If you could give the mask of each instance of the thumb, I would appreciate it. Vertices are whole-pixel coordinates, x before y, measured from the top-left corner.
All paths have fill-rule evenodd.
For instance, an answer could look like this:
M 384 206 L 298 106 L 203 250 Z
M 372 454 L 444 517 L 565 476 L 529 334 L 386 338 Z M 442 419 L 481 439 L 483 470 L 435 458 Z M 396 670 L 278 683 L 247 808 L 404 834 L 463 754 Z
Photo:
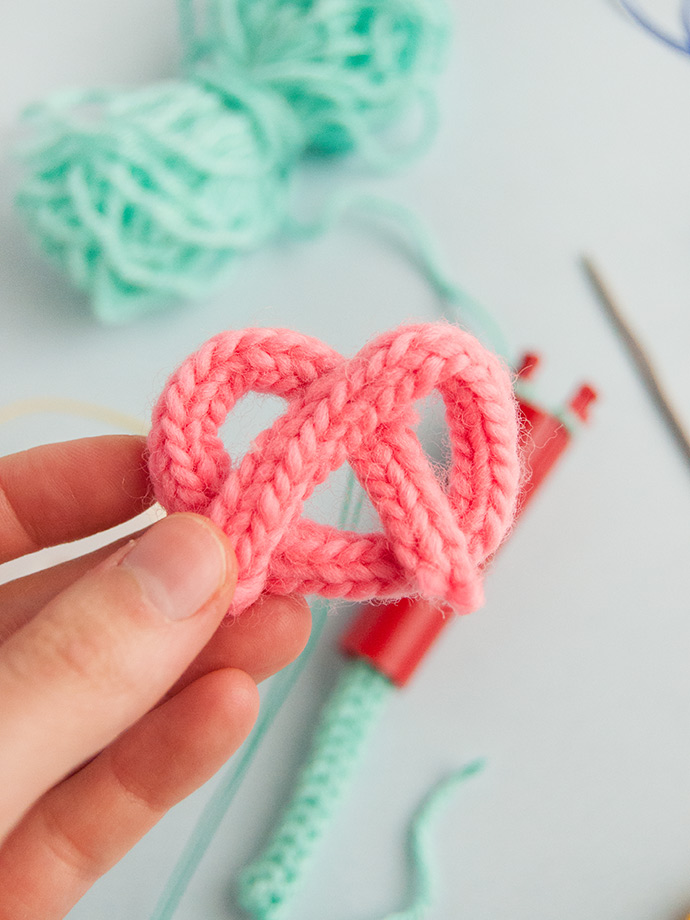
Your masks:
M 227 538 L 212 523 L 194 514 L 176 514 L 165 518 L 57 596 L 34 619 L 15 633 L 0 650 L 0 838 L 39 796 L 86 759 L 98 752 L 152 707 L 188 666 L 212 635 L 229 607 L 236 579 L 236 560 Z

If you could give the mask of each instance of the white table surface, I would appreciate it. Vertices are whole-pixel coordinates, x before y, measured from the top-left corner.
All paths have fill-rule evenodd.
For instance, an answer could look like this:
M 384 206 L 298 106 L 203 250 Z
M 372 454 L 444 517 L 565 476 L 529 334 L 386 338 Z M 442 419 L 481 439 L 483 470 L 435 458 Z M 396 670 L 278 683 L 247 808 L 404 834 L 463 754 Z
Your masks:
M 447 770 L 481 754 L 489 765 L 446 809 L 436 832 L 441 893 L 432 917 L 480 920 L 679 920 L 690 908 L 690 564 L 690 486 L 687 470 L 599 310 L 577 262 L 583 251 L 595 256 L 659 367 L 679 410 L 690 424 L 690 168 L 690 59 L 667 50 L 626 21 L 608 1 L 452 0 L 457 28 L 450 65 L 441 82 L 442 127 L 431 151 L 414 166 L 386 179 L 335 166 L 327 175 L 302 179 L 305 214 L 347 183 L 406 203 L 429 224 L 457 280 L 492 310 L 516 350 L 536 349 L 546 358 L 538 391 L 556 404 L 585 379 L 602 392 L 592 419 L 524 518 L 489 575 L 486 608 L 450 629 L 412 685 L 392 701 L 355 788 L 292 915 L 303 920 L 374 918 L 403 905 L 406 873 L 401 844 L 409 816 L 424 792 Z M 394 246 L 350 220 L 315 243 L 270 246 L 239 264 L 225 291 L 204 303 L 113 330 L 92 322 L 80 297 L 34 254 L 10 207 L 19 172 L 8 157 L 21 107 L 51 90 L 72 85 L 138 84 L 174 73 L 178 44 L 173 0 L 4 0 L 0 20 L 0 404 L 44 395 L 87 400 L 145 419 L 169 372 L 198 344 L 221 329 L 255 324 L 289 326 L 322 338 L 349 355 L 375 333 L 412 318 L 433 318 L 438 308 L 432 291 Z M 333 615 L 326 637 L 265 746 L 177 916 L 182 920 L 240 917 L 228 896 L 236 871 L 254 854 L 288 786 L 312 723 L 338 669 L 334 641 L 348 614 Z M 73 920 L 147 917 L 213 783 L 174 811 L 73 910 Z M 38 415 L 0 426 L 3 454 L 42 442 L 109 431 L 102 423 L 61 415 Z M 648 11 L 670 25 L 676 3 L 646 0 Z M 338 495 L 324 491 L 320 500 L 324 517 L 333 515 Z

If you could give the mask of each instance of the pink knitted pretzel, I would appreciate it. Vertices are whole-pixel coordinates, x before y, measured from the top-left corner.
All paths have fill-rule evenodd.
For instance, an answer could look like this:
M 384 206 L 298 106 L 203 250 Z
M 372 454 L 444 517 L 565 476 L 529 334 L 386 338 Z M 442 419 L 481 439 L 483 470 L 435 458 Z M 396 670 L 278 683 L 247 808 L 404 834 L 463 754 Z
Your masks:
M 461 613 L 474 609 L 482 602 L 481 564 L 495 551 L 512 520 L 518 481 L 516 412 L 509 375 L 498 360 L 465 331 L 445 323 L 406 326 L 379 336 L 349 361 L 319 341 L 288 330 L 260 329 L 221 333 L 206 343 L 173 374 L 155 409 L 149 441 L 151 475 L 157 499 L 170 511 L 190 510 L 207 515 L 232 538 L 240 573 L 232 612 L 240 612 L 266 591 L 273 593 L 311 593 L 357 599 L 419 595 L 446 601 Z M 300 517 L 302 506 L 315 487 L 347 459 L 380 515 L 384 533 L 344 533 Z M 238 399 L 251 390 L 283 396 L 289 403 L 285 413 L 256 439 L 252 449 L 234 468 L 217 432 Z M 437 389 L 443 397 L 453 453 L 446 487 L 437 480 L 412 428 L 415 418 L 412 405 Z

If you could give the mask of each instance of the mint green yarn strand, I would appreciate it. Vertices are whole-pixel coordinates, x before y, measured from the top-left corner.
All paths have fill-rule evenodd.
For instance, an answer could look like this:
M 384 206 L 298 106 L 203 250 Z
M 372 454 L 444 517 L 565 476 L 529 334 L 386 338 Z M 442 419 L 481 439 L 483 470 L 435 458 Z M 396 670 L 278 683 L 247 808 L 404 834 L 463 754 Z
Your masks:
M 510 348 L 501 328 L 489 312 L 475 299 L 468 294 L 452 279 L 442 265 L 442 260 L 435 241 L 421 220 L 408 208 L 395 202 L 375 196 L 353 195 L 348 203 L 346 198 L 341 199 L 340 212 L 348 207 L 357 206 L 374 215 L 391 218 L 405 231 L 410 242 L 411 254 L 423 275 L 444 304 L 446 316 L 451 312 L 455 321 L 462 321 L 490 348 L 510 363 Z
M 385 920 L 424 920 L 434 904 L 438 882 L 433 860 L 433 833 L 434 823 L 439 813 L 460 785 L 483 769 L 485 762 L 481 759 L 477 759 L 450 774 L 433 788 L 413 817 L 408 834 L 408 857 L 413 880 L 412 898 L 408 906 L 401 910 L 386 915 Z
M 346 793 L 366 750 L 368 738 L 390 696 L 395 692 L 394 684 L 363 660 L 354 660 L 347 664 L 336 687 L 325 706 L 313 741 L 311 756 L 301 772 L 289 803 L 261 856 L 240 875 L 238 899 L 241 907 L 258 920 L 278 920 L 285 915 L 291 898 L 304 880 L 321 838 Z
M 261 745 L 289 694 L 306 667 L 317 645 L 327 621 L 330 602 L 320 599 L 312 606 L 312 631 L 307 647 L 293 664 L 274 677 L 255 728 L 243 747 L 239 761 L 230 763 L 219 785 L 202 811 L 158 901 L 150 920 L 171 920 L 185 894 L 191 880 L 213 840 Z M 339 529 L 356 527 L 364 499 L 363 491 L 358 489 L 354 473 L 349 470 L 338 522 Z M 353 505 L 355 492 L 359 492 L 357 500 Z
M 197 19 L 194 0 L 178 0 L 179 31 L 183 47 L 183 62 L 186 67 L 192 66 L 206 44 L 204 37 L 197 29 Z
M 193 0 L 178 0 L 178 12 L 180 23 L 180 34 L 184 50 L 184 61 L 189 68 L 213 48 L 231 47 L 234 55 L 241 60 L 246 54 L 247 48 L 242 27 L 237 14 L 237 7 L 234 3 L 224 2 L 220 0 L 205 0 L 201 3 Z M 201 18 L 202 28 L 197 27 Z
M 480 340 L 505 361 L 509 367 L 514 367 L 514 353 L 501 327 L 488 310 L 478 301 L 456 285 L 447 295 L 444 313 L 446 317 L 461 325 L 466 325 Z
M 501 328 L 489 311 L 454 282 L 442 265 L 442 259 L 433 238 L 420 218 L 406 206 L 382 197 L 356 192 L 345 192 L 333 196 L 319 219 L 311 223 L 302 223 L 290 218 L 286 229 L 295 237 L 316 237 L 328 231 L 341 221 L 346 212 L 359 211 L 373 217 L 391 220 L 395 226 L 405 234 L 410 256 L 426 280 L 442 302 L 444 315 L 448 318 L 465 325 L 489 347 L 512 366 L 512 351 Z

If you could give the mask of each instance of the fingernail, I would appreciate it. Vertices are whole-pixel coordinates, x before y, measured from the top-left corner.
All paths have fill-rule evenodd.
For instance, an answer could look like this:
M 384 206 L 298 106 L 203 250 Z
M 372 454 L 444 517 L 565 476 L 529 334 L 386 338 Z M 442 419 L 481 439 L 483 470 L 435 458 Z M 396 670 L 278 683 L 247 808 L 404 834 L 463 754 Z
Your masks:
M 181 514 L 168 517 L 152 526 L 139 540 L 121 562 L 122 566 L 128 568 L 135 576 L 148 599 L 167 619 L 176 621 L 191 617 L 213 597 L 226 580 L 228 565 L 227 548 L 211 527 L 192 515 Z

